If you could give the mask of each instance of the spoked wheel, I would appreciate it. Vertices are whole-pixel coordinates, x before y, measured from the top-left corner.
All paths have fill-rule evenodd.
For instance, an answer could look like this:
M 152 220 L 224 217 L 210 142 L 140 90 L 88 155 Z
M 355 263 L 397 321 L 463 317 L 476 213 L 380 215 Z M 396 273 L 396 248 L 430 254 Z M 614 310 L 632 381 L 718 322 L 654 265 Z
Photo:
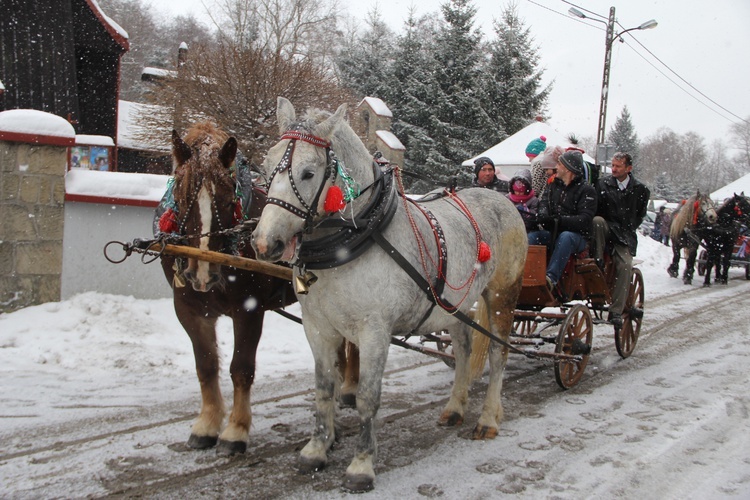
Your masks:
M 559 386 L 564 389 L 568 389 L 576 385 L 580 380 L 589 359 L 593 338 L 593 324 L 591 314 L 587 307 L 577 303 L 568 312 L 560 328 L 555 349 L 555 353 L 579 356 L 581 361 L 571 360 L 556 360 L 554 365 L 555 377 Z
M 642 274 L 639 269 L 634 268 L 632 273 L 628 296 L 626 300 L 625 308 L 622 315 L 623 325 L 621 329 L 615 331 L 615 343 L 618 354 L 623 358 L 629 357 L 635 348 L 639 335 L 644 312 L 644 283 Z
M 701 250 L 697 262 L 697 271 L 699 276 L 704 276 L 706 271 L 707 265 L 707 253 L 705 250 Z
M 537 328 L 537 322 L 530 318 L 516 319 L 513 324 L 513 329 L 516 335 L 523 337 L 524 336 L 528 336 L 535 332 Z

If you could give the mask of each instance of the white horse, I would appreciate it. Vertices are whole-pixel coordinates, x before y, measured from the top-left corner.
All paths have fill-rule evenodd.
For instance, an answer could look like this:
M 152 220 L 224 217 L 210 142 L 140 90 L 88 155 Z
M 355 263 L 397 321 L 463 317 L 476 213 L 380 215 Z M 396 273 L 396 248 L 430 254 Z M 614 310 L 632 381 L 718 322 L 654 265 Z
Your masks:
M 452 394 L 437 423 L 444 426 L 461 425 L 467 406 L 470 375 L 471 328 L 451 314 L 453 306 L 465 315 L 481 294 L 488 305 L 488 323 L 493 335 L 508 340 L 528 246 L 524 225 L 515 207 L 504 197 L 488 189 L 468 189 L 421 205 L 426 211 L 395 193 L 394 174 L 374 165 L 371 155 L 345 120 L 346 105 L 341 105 L 334 114 L 312 109 L 299 121 L 291 102 L 279 96 L 277 114 L 282 139 L 269 152 L 264 164 L 271 177 L 267 202 L 252 238 L 258 259 L 292 262 L 296 276 L 310 284 L 309 294 L 299 294 L 304 328 L 315 359 L 316 395 L 316 425 L 311 439 L 301 452 L 298 464 L 301 472 L 312 472 L 323 468 L 335 436 L 334 420 L 337 382 L 337 350 L 346 338 L 360 349 L 360 379 L 355 401 L 362 424 L 356 455 L 348 467 L 343 487 L 351 491 L 366 491 L 374 488 L 374 463 L 376 452 L 375 419 L 381 398 L 382 378 L 392 335 L 416 334 L 447 330 L 451 335 L 456 362 Z M 482 413 L 472 433 L 475 439 L 495 438 L 502 417 L 501 390 L 508 349 L 493 342 L 490 349 L 490 378 Z M 361 241 L 335 245 L 359 230 L 367 241 L 380 237 L 387 242 L 372 246 Z M 393 257 L 400 255 L 422 279 L 422 287 Z M 325 242 L 331 242 L 333 258 L 325 259 Z M 315 247 L 318 255 L 305 254 L 306 246 Z M 314 269 L 318 281 L 311 280 L 310 268 Z M 439 275 L 446 279 L 442 294 Z

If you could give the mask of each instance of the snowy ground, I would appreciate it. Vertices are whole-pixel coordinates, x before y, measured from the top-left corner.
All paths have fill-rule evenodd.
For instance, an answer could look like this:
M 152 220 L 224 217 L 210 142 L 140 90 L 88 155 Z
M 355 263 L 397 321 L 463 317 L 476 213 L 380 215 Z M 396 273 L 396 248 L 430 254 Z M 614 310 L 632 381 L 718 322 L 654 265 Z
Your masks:
M 479 411 L 484 381 L 477 382 L 467 423 L 458 431 L 433 426 L 452 379 L 451 369 L 422 355 L 392 346 L 381 411 L 380 454 L 374 498 L 485 498 L 509 495 L 526 498 L 750 498 L 750 397 L 747 392 L 750 345 L 748 314 L 750 284 L 739 269 L 730 270 L 730 285 L 702 289 L 698 278 L 691 287 L 668 277 L 665 271 L 672 250 L 643 237 L 638 251 L 646 289 L 646 314 L 638 346 L 632 357 L 622 361 L 615 351 L 609 326 L 596 326 L 594 351 L 582 383 L 567 392 L 557 389 L 551 369 L 520 357 L 511 357 L 504 390 L 505 420 L 496 441 L 476 442 L 465 438 Z M 348 496 L 337 488 L 353 449 L 354 432 L 344 435 L 327 470 L 311 478 L 292 475 L 296 446 L 312 428 L 312 359 L 300 325 L 270 313 L 259 351 L 251 447 L 243 459 L 219 459 L 211 452 L 186 452 L 183 445 L 200 400 L 189 341 L 175 317 L 169 300 L 136 300 L 131 297 L 86 293 L 64 302 L 44 304 L 0 316 L 0 496 L 7 498 L 134 496 L 176 497 L 200 493 L 212 497 L 245 496 L 323 498 Z M 231 350 L 231 324 L 220 321 L 220 343 L 225 357 Z M 228 396 L 231 384 L 225 372 L 222 384 Z M 194 469 L 204 471 L 198 479 L 185 475 Z M 351 424 L 354 414 L 343 413 L 343 419 Z M 410 417 L 411 405 L 422 408 Z M 210 475 L 202 467 L 213 463 Z

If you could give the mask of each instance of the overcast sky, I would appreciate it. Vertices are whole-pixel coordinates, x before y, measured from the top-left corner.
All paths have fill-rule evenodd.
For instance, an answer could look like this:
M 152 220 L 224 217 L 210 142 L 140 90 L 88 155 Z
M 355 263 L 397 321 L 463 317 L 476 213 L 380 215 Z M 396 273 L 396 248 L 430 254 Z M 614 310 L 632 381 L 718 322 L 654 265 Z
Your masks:
M 612 54 L 609 102 L 606 126 L 608 132 L 624 105 L 628 106 L 637 133 L 642 140 L 665 126 L 681 134 L 693 131 L 703 136 L 709 145 L 714 139 L 723 139 L 730 148 L 729 125 L 740 120 L 731 114 L 750 119 L 750 68 L 747 51 L 750 46 L 750 3 L 746 0 L 620 0 L 612 1 L 516 0 L 519 14 L 533 35 L 545 72 L 545 83 L 554 82 L 548 108 L 549 123 L 563 134 L 575 133 L 579 137 L 596 137 L 605 47 L 605 23 L 590 22 L 586 25 L 566 13 L 572 4 L 606 17 L 610 6 L 616 7 L 617 31 L 637 26 L 650 19 L 656 19 L 659 25 L 655 29 L 631 32 L 623 36 L 625 43 L 615 43 Z M 418 15 L 438 11 L 443 0 L 341 0 L 351 15 L 362 20 L 375 5 L 394 29 L 400 31 L 411 5 L 415 6 Z M 489 37 L 492 33 L 492 20 L 499 17 L 507 0 L 473 0 L 478 10 L 476 22 Z M 215 0 L 149 0 L 159 11 L 176 13 L 189 8 L 199 17 L 206 15 L 203 3 L 211 4 Z M 629 36 L 633 32 L 643 48 Z M 670 67 L 659 63 L 648 50 Z

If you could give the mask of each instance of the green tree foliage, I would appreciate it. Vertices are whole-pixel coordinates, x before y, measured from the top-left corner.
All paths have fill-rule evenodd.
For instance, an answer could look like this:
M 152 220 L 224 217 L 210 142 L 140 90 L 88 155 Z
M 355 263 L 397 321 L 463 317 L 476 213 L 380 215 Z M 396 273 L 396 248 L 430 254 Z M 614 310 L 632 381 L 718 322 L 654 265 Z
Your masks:
M 339 77 L 343 85 L 351 89 L 355 89 L 364 96 L 383 97 L 387 92 L 387 87 L 390 83 L 386 75 L 393 50 L 392 41 L 395 36 L 376 9 L 368 13 L 366 28 L 361 37 L 355 38 L 347 45 L 346 49 L 341 51 L 336 60 Z
M 435 66 L 434 71 L 437 84 L 430 131 L 430 135 L 436 142 L 439 152 L 456 167 L 466 159 L 496 142 L 495 126 L 492 118 L 483 106 L 481 81 L 484 77 L 480 63 L 480 45 L 481 35 L 474 27 L 474 18 L 476 9 L 469 0 L 449 0 L 440 6 L 444 22 L 439 27 L 436 38 L 434 57 Z
M 543 71 L 539 67 L 539 56 L 533 42 L 530 29 L 524 26 L 518 16 L 515 5 L 511 4 L 503 9 L 500 20 L 496 20 L 493 24 L 495 35 L 488 48 L 490 56 L 483 78 L 487 100 L 484 107 L 489 110 L 498 130 L 498 135 L 503 132 L 510 136 L 523 128 L 538 115 L 542 113 L 552 85 L 542 88 Z
M 614 144 L 616 151 L 626 152 L 632 155 L 634 166 L 634 171 L 637 174 L 639 152 L 640 148 L 640 142 L 634 128 L 627 106 L 624 106 L 620 115 L 616 120 L 614 125 L 607 136 L 608 142 Z

